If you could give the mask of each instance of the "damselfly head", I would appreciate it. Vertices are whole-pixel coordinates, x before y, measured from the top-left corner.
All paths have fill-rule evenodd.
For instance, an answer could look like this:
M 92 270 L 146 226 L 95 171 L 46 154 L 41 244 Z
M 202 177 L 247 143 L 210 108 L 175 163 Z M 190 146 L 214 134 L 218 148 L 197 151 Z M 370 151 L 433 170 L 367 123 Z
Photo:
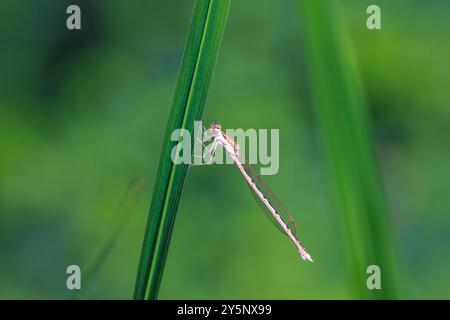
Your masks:
M 221 127 L 220 123 L 213 123 L 210 128 L 214 130 L 221 130 Z
M 221 136 L 222 132 L 221 129 L 221 125 L 218 123 L 213 123 L 208 131 L 212 132 L 210 133 L 211 137 L 214 137 Z

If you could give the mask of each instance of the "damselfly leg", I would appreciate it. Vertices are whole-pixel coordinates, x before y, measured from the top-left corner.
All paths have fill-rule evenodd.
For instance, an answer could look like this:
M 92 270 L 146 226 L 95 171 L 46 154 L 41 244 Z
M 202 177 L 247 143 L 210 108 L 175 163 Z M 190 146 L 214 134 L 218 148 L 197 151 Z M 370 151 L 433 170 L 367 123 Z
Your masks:
M 192 155 L 197 158 L 201 158 L 203 161 L 207 156 L 206 160 L 207 159 L 203 164 L 203 162 L 199 164 L 191 164 L 191 166 L 207 165 L 211 165 L 213 162 L 216 150 L 219 144 L 217 140 L 215 138 L 213 141 L 209 146 L 205 146 L 204 142 L 202 141 L 209 141 L 213 136 L 210 129 L 206 130 L 203 126 L 203 131 L 202 136 L 203 140 L 200 140 L 197 136 L 196 141 L 198 142 L 203 146 L 205 150 L 200 157 L 200 155 L 194 155 L 196 154 Z

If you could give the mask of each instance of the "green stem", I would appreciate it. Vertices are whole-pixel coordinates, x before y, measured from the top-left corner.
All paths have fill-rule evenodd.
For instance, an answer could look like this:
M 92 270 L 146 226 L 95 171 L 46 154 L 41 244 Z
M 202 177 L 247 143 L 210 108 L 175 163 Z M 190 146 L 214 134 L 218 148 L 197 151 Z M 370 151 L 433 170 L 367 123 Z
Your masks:
M 155 184 L 141 255 L 137 276 L 134 295 L 134 299 L 156 299 L 160 285 L 174 222 L 182 189 L 188 166 L 184 164 L 176 165 L 172 162 L 171 153 L 177 142 L 171 141 L 171 134 L 176 129 L 182 128 L 193 132 L 194 121 L 201 119 L 212 73 L 220 48 L 230 4 L 230 0 L 197 0 L 195 5 L 173 100 L 164 140 L 164 145 L 162 150 L 157 178 Z

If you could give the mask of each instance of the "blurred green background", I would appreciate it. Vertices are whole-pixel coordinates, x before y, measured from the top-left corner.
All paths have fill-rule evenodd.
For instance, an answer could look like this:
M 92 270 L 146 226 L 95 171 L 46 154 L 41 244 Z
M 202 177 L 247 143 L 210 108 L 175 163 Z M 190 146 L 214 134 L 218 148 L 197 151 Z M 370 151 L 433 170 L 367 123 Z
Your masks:
M 142 176 L 148 182 L 130 210 L 128 221 L 113 247 L 83 292 L 81 298 L 104 299 L 131 298 L 164 131 L 194 1 L 24 1 L 5 0 L 0 3 L 0 234 L 0 298 L 53 299 L 74 298 L 66 287 L 66 266 L 76 264 L 83 268 L 113 227 L 120 213 L 121 203 L 132 180 Z M 189 170 L 181 199 L 159 297 L 163 299 L 334 299 L 357 298 L 351 289 L 343 250 L 341 229 L 337 227 L 336 214 L 330 204 L 323 150 L 312 104 L 300 19 L 294 1 L 233 1 L 204 114 L 204 125 L 217 121 L 230 128 L 280 128 L 280 173 L 265 178 L 296 218 L 302 240 L 317 261 L 312 264 L 303 263 L 289 242 L 268 221 L 258 207 L 239 172 L 232 166 L 195 167 Z M 450 203 L 448 195 L 450 188 L 450 92 L 450 40 L 450 3 L 446 1 L 377 1 L 341 0 L 342 22 L 347 25 L 366 93 L 376 141 L 376 149 L 388 202 L 396 263 L 400 274 L 401 298 L 450 298 Z M 68 4 L 79 4 L 82 11 L 82 31 L 70 31 L 65 28 Z M 382 31 L 369 31 L 366 27 L 366 7 L 377 3 L 382 9 Z

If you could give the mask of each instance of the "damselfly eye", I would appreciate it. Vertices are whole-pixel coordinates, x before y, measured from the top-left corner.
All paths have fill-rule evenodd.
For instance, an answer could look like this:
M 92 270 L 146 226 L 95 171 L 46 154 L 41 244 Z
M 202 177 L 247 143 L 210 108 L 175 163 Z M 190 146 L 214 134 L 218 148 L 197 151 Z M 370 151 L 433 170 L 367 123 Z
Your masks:
M 212 129 L 217 129 L 221 130 L 221 125 L 218 123 L 213 123 L 211 126 Z

